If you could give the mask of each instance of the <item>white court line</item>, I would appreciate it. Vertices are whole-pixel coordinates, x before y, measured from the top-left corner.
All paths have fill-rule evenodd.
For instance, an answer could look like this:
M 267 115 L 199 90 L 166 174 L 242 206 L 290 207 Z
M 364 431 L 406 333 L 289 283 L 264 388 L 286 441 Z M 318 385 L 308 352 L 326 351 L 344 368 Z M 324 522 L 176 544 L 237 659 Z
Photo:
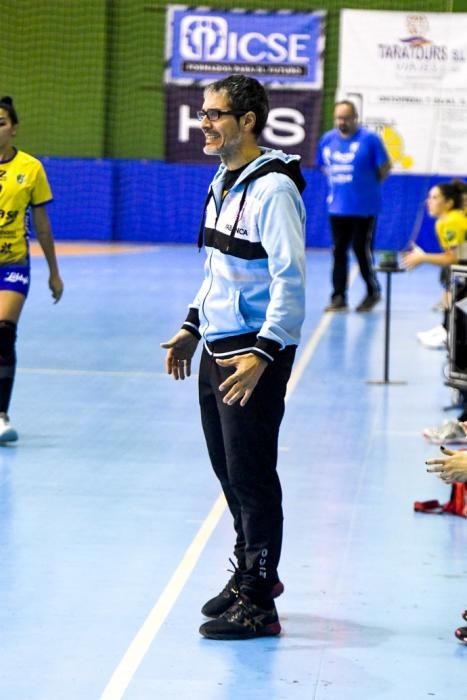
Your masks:
M 18 368 L 16 372 L 27 374 L 54 375 L 83 376 L 112 376 L 159 377 L 166 377 L 167 373 L 165 372 L 157 372 L 137 370 L 95 370 L 73 369 L 45 368 Z
M 322 317 L 320 322 L 315 330 L 312 334 L 303 352 L 300 356 L 294 367 L 292 374 L 288 383 L 286 401 L 294 391 L 297 384 L 301 378 L 304 371 L 311 359 L 315 351 L 317 346 L 328 327 L 335 313 L 325 313 Z M 349 278 L 349 288 L 351 287 L 358 273 L 358 268 L 355 264 L 351 270 Z
M 136 635 L 112 676 L 100 699 L 101 700 L 120 700 L 142 661 L 160 627 L 164 622 L 191 574 L 204 548 L 225 510 L 226 504 L 223 494 L 221 493 L 214 504 L 211 510 L 155 605 Z
M 109 682 L 99 700 L 121 700 L 124 694 L 160 628 L 166 619 L 190 576 L 209 539 L 216 527 L 226 508 L 226 503 L 222 492 L 217 499 L 186 552 L 179 565 L 143 624 L 137 633 L 111 677 Z M 334 315 L 328 312 L 321 320 L 316 329 L 312 334 L 290 378 L 287 392 L 286 401 L 290 399 L 307 365 L 310 361 L 324 333 L 328 327 Z M 355 280 L 356 269 L 352 269 L 350 284 Z
M 311 359 L 321 339 L 328 327 L 334 314 L 332 313 L 326 313 L 322 318 L 316 329 L 312 334 L 307 344 L 295 365 L 287 386 L 287 392 L 285 400 L 287 402 L 295 389 L 302 376 L 304 371 Z

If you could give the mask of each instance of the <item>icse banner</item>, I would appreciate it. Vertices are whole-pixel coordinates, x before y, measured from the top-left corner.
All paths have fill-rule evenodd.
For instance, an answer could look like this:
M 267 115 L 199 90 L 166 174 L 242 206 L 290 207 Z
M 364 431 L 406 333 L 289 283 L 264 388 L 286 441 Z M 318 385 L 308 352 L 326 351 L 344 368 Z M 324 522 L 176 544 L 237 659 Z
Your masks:
M 166 19 L 166 83 L 184 85 L 200 81 L 211 81 L 237 73 L 251 76 L 270 86 L 310 89 L 321 89 L 323 81 L 323 56 L 325 37 L 325 11 L 303 13 L 287 11 L 216 10 L 211 8 L 168 5 Z
M 233 74 L 244 75 L 258 79 L 266 87 L 270 104 L 269 118 L 261 138 L 261 145 L 301 155 L 304 167 L 313 165 L 321 117 L 326 11 L 304 13 L 287 11 L 222 10 L 204 7 L 190 7 L 171 5 L 167 7 L 165 95 L 166 99 L 166 159 L 171 162 L 206 163 L 207 159 L 203 152 L 203 139 L 195 113 L 203 105 L 203 86 Z
M 341 17 L 338 99 L 347 96 L 357 104 L 363 124 L 381 134 L 389 152 L 396 172 L 423 174 L 461 175 L 467 168 L 467 14 L 427 13 L 409 13 L 389 11 L 342 10 Z

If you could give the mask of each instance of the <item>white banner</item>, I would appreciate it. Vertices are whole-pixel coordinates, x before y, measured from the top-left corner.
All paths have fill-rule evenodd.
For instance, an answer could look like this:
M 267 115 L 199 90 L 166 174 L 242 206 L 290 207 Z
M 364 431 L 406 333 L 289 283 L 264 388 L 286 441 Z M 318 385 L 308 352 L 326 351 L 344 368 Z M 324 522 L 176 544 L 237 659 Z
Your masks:
M 412 13 L 393 11 L 341 10 L 339 84 L 344 85 L 356 84 L 372 88 L 428 87 L 452 89 L 467 89 L 467 13 Z
M 445 91 L 441 94 L 420 90 L 397 90 L 365 89 L 354 87 L 339 91 L 339 99 L 350 99 L 356 104 L 362 123 L 368 128 L 378 133 L 384 142 L 393 164 L 393 172 L 421 174 L 461 175 L 467 173 L 467 92 L 453 91 Z
M 421 174 L 460 175 L 467 172 L 467 14 L 416 13 L 344 10 L 341 14 L 341 38 L 338 99 L 350 98 L 356 105 L 363 123 L 380 134 L 383 139 L 393 162 L 394 172 Z

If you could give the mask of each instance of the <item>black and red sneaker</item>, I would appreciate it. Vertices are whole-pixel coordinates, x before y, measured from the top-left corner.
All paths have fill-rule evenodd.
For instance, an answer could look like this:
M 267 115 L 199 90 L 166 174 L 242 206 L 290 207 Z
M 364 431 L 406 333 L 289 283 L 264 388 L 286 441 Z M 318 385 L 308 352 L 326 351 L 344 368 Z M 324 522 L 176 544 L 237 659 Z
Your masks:
M 202 607 L 201 612 L 204 616 L 212 618 L 217 618 L 229 609 L 232 605 L 240 596 L 241 571 L 231 562 L 234 567 L 233 574 L 222 591 L 216 596 L 207 601 Z M 283 582 L 279 581 L 274 585 L 270 594 L 271 598 L 276 598 L 280 596 L 284 590 Z
M 216 640 L 235 640 L 250 639 L 259 637 L 280 635 L 281 627 L 274 602 L 271 609 L 263 609 L 256 605 L 243 594 L 241 594 L 228 610 L 218 617 L 203 624 L 199 630 L 204 637 Z

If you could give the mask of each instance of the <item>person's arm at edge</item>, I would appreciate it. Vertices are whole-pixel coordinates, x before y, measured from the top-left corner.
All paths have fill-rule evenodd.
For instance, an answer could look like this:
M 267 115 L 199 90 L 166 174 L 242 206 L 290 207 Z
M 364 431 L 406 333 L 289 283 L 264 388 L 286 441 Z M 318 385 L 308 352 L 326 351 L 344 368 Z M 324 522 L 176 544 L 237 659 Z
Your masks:
M 55 303 L 59 301 L 63 293 L 64 286 L 60 276 L 58 264 L 56 256 L 54 239 L 52 234 L 50 222 L 45 205 L 32 206 L 32 215 L 33 223 L 38 242 L 44 254 L 49 270 L 49 284 Z
M 448 249 L 439 253 L 427 253 L 418 246 L 413 250 L 409 251 L 402 256 L 402 267 L 409 270 L 426 263 L 443 267 L 452 265 L 457 263 L 458 259 L 458 250 L 456 247 Z
M 392 168 L 391 160 L 387 160 L 383 165 L 379 166 L 378 171 L 378 178 L 380 182 L 382 182 L 386 179 L 390 172 Z

